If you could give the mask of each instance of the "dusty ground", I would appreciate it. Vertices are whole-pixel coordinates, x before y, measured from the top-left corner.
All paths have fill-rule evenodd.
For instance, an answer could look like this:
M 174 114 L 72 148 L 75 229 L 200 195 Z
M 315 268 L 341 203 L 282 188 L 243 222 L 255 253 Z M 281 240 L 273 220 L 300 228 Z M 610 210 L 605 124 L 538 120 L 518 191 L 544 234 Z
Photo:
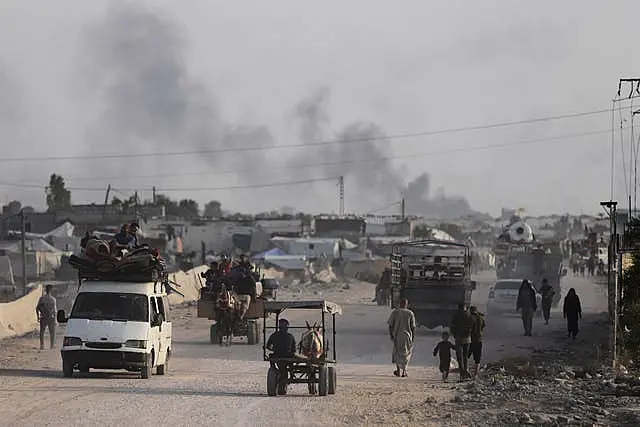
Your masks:
M 301 292 L 297 287 L 279 293 L 279 298 L 328 299 L 343 304 L 344 316 L 338 319 L 338 390 L 335 396 L 309 398 L 303 385 L 292 386 L 288 397 L 266 398 L 266 363 L 262 361 L 262 348 L 239 342 L 228 349 L 208 344 L 208 320 L 195 318 L 195 307 L 174 308 L 174 352 L 169 375 L 141 381 L 135 374 L 98 372 L 65 380 L 61 376 L 60 357 L 57 351 L 39 351 L 36 336 L 2 341 L 0 351 L 0 424 L 13 426 L 50 425 L 142 425 L 281 425 L 473 425 L 486 425 L 493 422 L 503 425 L 517 425 L 519 418 L 504 411 L 518 411 L 522 406 L 507 379 L 504 386 L 488 384 L 502 374 L 491 365 L 472 390 L 469 383 L 441 383 L 431 351 L 439 338 L 439 331 L 419 330 L 409 379 L 396 378 L 391 375 L 390 346 L 385 324 L 390 311 L 371 303 L 374 286 L 363 282 L 352 282 L 347 285 L 315 285 Z M 486 337 L 486 360 L 496 362 L 508 356 L 532 356 L 556 359 L 567 345 L 593 347 L 587 328 L 578 342 L 568 343 L 563 338 L 564 324 L 555 312 L 550 326 L 535 324 L 533 337 L 523 337 L 519 318 L 489 318 Z M 606 296 L 600 287 L 583 280 L 568 278 L 567 284 L 576 288 L 583 298 L 584 311 L 599 312 L 606 306 Z M 473 301 L 483 310 L 491 274 L 478 276 L 479 286 Z M 536 387 L 530 386 L 527 409 L 533 416 L 541 410 Z M 308 312 L 287 313 L 291 323 L 315 320 Z M 492 395 L 492 388 L 504 387 L 503 400 L 485 398 Z M 557 351 L 546 356 L 535 348 Z M 581 380 L 565 379 L 568 384 Z M 598 422 L 608 419 L 599 414 Z M 511 418 L 500 418 L 502 412 Z M 607 411 L 612 418 L 616 413 Z

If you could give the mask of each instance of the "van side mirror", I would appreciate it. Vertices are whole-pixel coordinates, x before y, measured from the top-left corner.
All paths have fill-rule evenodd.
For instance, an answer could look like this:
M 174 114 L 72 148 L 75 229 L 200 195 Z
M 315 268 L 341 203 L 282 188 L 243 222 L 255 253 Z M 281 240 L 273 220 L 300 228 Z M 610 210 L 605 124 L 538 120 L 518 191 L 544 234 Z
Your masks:
M 471 288 L 472 290 L 476 290 L 477 286 L 477 282 L 474 280 L 470 282 Z
M 57 315 L 57 322 L 61 324 L 67 323 L 68 320 L 66 316 L 65 311 L 61 309 L 62 310 L 58 310 Z

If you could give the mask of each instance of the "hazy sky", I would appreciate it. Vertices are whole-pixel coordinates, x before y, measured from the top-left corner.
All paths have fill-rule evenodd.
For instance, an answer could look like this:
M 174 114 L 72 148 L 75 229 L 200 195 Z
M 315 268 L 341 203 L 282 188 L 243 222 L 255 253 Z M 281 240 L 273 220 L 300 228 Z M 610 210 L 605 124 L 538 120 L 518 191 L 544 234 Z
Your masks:
M 71 191 L 74 203 L 101 202 L 108 182 L 119 198 L 137 188 L 146 199 L 153 184 L 172 197 L 191 197 L 202 203 L 217 198 L 228 209 L 259 211 L 287 205 L 314 211 L 334 211 L 338 208 L 336 176 L 344 173 L 346 210 L 368 211 L 386 206 L 400 198 L 401 187 L 426 172 L 432 198 L 443 188 L 446 195 L 465 197 L 473 209 L 497 215 L 502 207 L 524 207 L 529 213 L 600 212 L 599 201 L 610 198 L 610 113 L 493 129 L 393 139 L 395 135 L 609 109 L 620 77 L 639 77 L 640 63 L 633 30 L 640 8 L 639 1 L 323 1 L 150 1 L 146 2 L 68 1 L 0 1 L 0 124 L 1 158 L 196 151 L 265 145 L 269 150 L 111 159 L 0 162 L 0 194 L 3 202 L 16 198 L 40 208 L 44 206 L 44 188 L 51 173 L 63 174 L 71 188 L 96 189 Z M 219 191 L 205 187 L 249 186 L 322 178 L 328 180 L 286 187 L 242 189 Z M 356 138 L 390 137 L 320 148 L 312 143 L 337 137 Z M 616 198 L 626 198 L 622 171 L 616 179 Z M 461 150 L 498 144 L 509 147 Z M 311 142 L 307 147 L 273 148 Z M 588 136 L 563 138 L 568 135 L 594 132 Z M 526 145 L 522 141 L 556 138 Z

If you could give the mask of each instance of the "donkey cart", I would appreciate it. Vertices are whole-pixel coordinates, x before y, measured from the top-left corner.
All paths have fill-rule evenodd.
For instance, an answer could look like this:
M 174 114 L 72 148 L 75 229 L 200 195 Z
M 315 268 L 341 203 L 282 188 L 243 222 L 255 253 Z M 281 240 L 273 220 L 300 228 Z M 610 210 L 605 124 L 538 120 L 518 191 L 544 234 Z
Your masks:
M 318 301 L 265 301 L 263 319 L 263 342 L 267 343 L 267 329 L 276 330 L 281 315 L 286 309 L 297 310 L 318 310 L 321 314 L 320 324 L 314 323 L 312 327 L 307 321 L 305 326 L 289 326 L 289 330 L 304 330 L 297 346 L 298 352 L 291 357 L 276 357 L 268 353 L 267 345 L 263 346 L 263 358 L 271 364 L 267 373 L 267 396 L 286 395 L 289 384 L 307 384 L 309 394 L 324 396 L 335 393 L 337 380 L 336 369 L 336 314 L 342 314 L 342 308 L 337 304 L 323 300 Z M 327 314 L 331 315 L 331 329 L 327 331 L 325 322 Z M 272 319 L 271 314 L 275 314 L 275 325 L 267 321 Z M 331 347 L 327 340 L 330 331 Z

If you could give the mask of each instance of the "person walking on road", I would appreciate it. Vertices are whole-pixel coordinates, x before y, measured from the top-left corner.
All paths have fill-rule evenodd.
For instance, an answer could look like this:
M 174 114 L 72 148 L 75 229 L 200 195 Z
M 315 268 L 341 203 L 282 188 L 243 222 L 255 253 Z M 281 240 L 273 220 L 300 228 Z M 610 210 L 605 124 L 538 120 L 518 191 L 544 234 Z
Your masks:
M 482 355 L 483 337 L 485 326 L 485 322 L 484 315 L 477 310 L 477 307 L 471 305 L 470 310 L 470 314 L 474 321 L 473 328 L 472 327 L 470 348 L 468 356 L 469 357 L 473 356 L 474 363 L 473 378 L 477 377 Z
M 468 312 L 466 304 L 463 303 L 458 305 L 458 311 L 455 313 L 451 322 L 450 330 L 455 340 L 455 344 L 456 356 L 460 371 L 460 381 L 472 378 L 468 370 L 468 358 L 471 340 L 471 335 L 474 324 L 474 320 Z
M 563 311 L 563 316 L 567 321 L 568 337 L 575 339 L 579 331 L 579 320 L 582 316 L 581 302 L 574 288 L 571 288 L 564 300 Z
M 552 287 L 548 282 L 547 278 L 542 278 L 542 285 L 539 290 L 542 297 L 542 302 L 541 300 L 543 314 L 546 326 L 549 324 L 551 306 L 555 292 Z
M 438 343 L 434 349 L 433 354 L 434 358 L 439 355 L 439 369 L 442 375 L 443 382 L 447 382 L 450 368 L 451 358 L 451 350 L 455 350 L 455 346 L 449 341 L 449 333 L 445 331 L 442 334 L 442 340 Z
M 45 330 L 48 328 L 50 336 L 50 347 L 51 349 L 55 348 L 56 315 L 57 309 L 56 299 L 51 295 L 52 285 L 45 285 L 45 295 L 41 296 L 36 307 L 36 315 L 40 325 L 40 349 L 44 351 L 44 342 Z
M 520 287 L 517 299 L 516 310 L 520 311 L 524 329 L 524 336 L 532 336 L 532 332 L 533 316 L 537 308 L 536 293 L 529 280 L 524 279 Z
M 415 316 L 413 312 L 408 308 L 408 299 L 402 299 L 398 308 L 394 309 L 388 320 L 388 324 L 390 337 L 393 342 L 393 346 L 392 363 L 396 364 L 395 376 L 407 377 L 406 368 L 411 358 L 414 345 L 414 341 L 416 325 Z

